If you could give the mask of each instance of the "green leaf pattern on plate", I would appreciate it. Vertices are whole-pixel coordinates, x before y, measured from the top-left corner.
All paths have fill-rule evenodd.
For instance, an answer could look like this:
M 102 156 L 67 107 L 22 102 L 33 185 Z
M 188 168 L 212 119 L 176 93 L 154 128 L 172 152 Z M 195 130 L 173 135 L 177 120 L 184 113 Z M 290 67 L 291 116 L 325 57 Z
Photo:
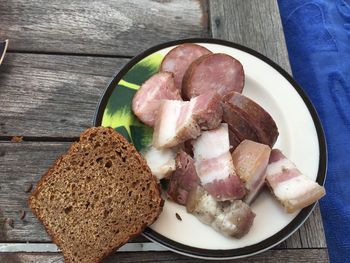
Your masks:
M 119 82 L 113 91 L 109 99 L 103 114 L 102 122 L 102 126 L 107 127 L 112 127 L 120 133 L 130 142 L 134 144 L 138 151 L 151 144 L 153 132 L 153 129 L 140 122 L 132 112 L 131 105 L 133 97 L 143 82 L 144 82 L 159 70 L 160 65 L 163 59 L 163 55 L 159 53 L 154 53 L 143 59 L 132 67 L 123 77 Z

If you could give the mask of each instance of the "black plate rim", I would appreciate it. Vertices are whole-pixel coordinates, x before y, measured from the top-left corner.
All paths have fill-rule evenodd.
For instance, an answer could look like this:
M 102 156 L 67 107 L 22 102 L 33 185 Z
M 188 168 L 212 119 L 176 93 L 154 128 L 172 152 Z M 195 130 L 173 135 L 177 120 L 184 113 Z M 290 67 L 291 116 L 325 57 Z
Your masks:
M 309 111 L 313 120 L 316 130 L 318 138 L 320 155 L 319 160 L 319 167 L 316 181 L 321 185 L 325 183 L 327 167 L 327 152 L 326 141 L 322 125 L 315 108 L 310 100 L 299 84 L 295 81 L 291 75 L 270 59 L 258 52 L 245 46 L 239 44 L 224 40 L 212 38 L 187 38 L 163 43 L 154 46 L 142 52 L 130 60 L 112 79 L 104 91 L 97 106 L 93 121 L 93 126 L 100 126 L 102 122 L 103 113 L 113 89 L 122 78 L 131 68 L 135 64 L 145 57 L 159 50 L 176 45 L 187 43 L 208 43 L 217 44 L 234 48 L 243 51 L 256 57 L 268 64 L 281 74 L 295 89 L 303 100 Z M 282 242 L 299 229 L 309 216 L 317 204 L 315 203 L 299 211 L 301 212 L 286 226 L 281 230 L 272 236 L 258 243 L 248 246 L 236 249 L 218 250 L 203 249 L 189 246 L 176 242 L 158 233 L 150 228 L 146 228 L 143 235 L 152 241 L 160 244 L 177 253 L 193 257 L 205 259 L 218 260 L 232 259 L 245 257 L 257 254 L 267 250 L 277 245 Z

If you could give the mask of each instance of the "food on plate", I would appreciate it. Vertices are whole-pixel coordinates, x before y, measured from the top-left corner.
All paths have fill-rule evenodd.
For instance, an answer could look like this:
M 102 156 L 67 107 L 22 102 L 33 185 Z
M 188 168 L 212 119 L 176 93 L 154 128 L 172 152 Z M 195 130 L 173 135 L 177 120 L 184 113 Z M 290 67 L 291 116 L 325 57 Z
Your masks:
M 269 146 L 248 140 L 245 140 L 239 144 L 237 148 L 233 151 L 232 155 L 233 163 L 236 169 L 236 173 L 244 183 L 245 187 L 247 191 L 247 195 L 245 196 L 244 201 L 249 204 L 255 199 L 262 188 L 264 186 L 266 174 L 266 170 L 269 160 L 271 149 Z
M 259 141 L 256 132 L 256 130 L 253 123 L 248 120 L 238 111 L 228 103 L 224 101 L 222 104 L 223 112 L 223 118 L 222 118 L 224 122 L 228 123 L 229 127 L 230 134 L 230 142 L 234 148 L 241 142 L 246 139 L 258 142 Z
M 159 180 L 166 177 L 170 176 L 173 171 L 175 171 L 175 160 L 177 149 L 175 148 L 170 148 L 158 149 L 152 146 L 150 146 L 141 151 L 142 156 L 144 157 L 153 175 L 157 177 Z
M 230 150 L 231 152 L 239 145 L 241 141 L 239 137 L 229 128 L 229 136 L 230 146 Z
M 190 140 L 185 141 L 183 145 L 184 146 L 183 149 L 185 152 L 191 156 L 193 156 L 193 145 L 194 139 L 190 139 Z
M 219 202 L 202 187 L 199 186 L 193 189 L 189 195 L 186 208 L 188 212 L 194 214 L 202 223 L 209 225 L 217 231 L 227 236 L 239 238 L 245 235 L 250 229 L 253 223 L 255 216 L 255 214 L 247 204 L 240 200 Z
M 164 100 L 160 102 L 159 112 L 155 124 L 153 136 L 153 145 L 157 148 L 167 148 L 175 146 L 190 139 L 194 139 L 200 135 L 201 129 L 216 128 L 221 122 L 222 114 L 221 103 L 216 93 L 211 93 L 209 94 L 204 94 L 187 101 Z
M 171 100 L 163 100 L 159 108 L 159 113 L 155 125 L 153 135 L 153 146 L 157 148 L 167 148 L 175 146 L 189 139 L 198 137 L 201 131 L 199 126 L 196 122 L 193 116 L 193 111 L 192 107 L 189 107 L 190 102 L 179 101 Z
M 277 126 L 275 122 L 272 118 L 269 113 L 264 110 L 261 106 L 249 98 L 237 92 L 233 92 L 228 94 L 223 98 L 224 104 L 229 105 L 239 113 L 243 118 L 251 123 L 251 127 L 254 127 L 258 138 L 258 142 L 269 145 L 271 148 L 276 141 L 279 134 Z M 234 122 L 229 124 L 234 125 Z
M 166 194 L 170 200 L 186 207 L 187 211 L 203 222 L 226 236 L 240 238 L 248 232 L 254 222 L 255 214 L 249 206 L 258 196 L 266 182 L 276 197 L 290 213 L 316 201 L 324 195 L 324 188 L 300 173 L 295 166 L 278 150 L 271 150 L 279 135 L 277 126 L 271 115 L 257 103 L 242 94 L 245 76 L 242 64 L 234 58 L 226 54 L 214 54 L 205 48 L 195 44 L 183 44 L 172 49 L 164 58 L 161 65 L 160 72 L 153 76 L 143 84 L 133 99 L 133 111 L 144 123 L 154 128 L 153 133 L 152 144 L 142 152 L 153 174 L 167 186 Z
M 227 200 L 242 199 L 245 194 L 245 189 L 244 185 L 236 173 L 231 154 L 229 151 L 230 146 L 229 143 L 228 124 L 222 123 L 219 127 L 213 130 L 203 132 L 193 143 L 193 148 L 196 171 L 205 190 L 215 198 L 222 201 Z
M 169 51 L 163 60 L 160 67 L 160 71 L 165 71 L 174 73 L 175 84 L 178 89 L 181 90 L 183 77 L 187 69 L 192 62 L 198 58 L 202 56 L 207 54 L 211 54 L 212 52 L 202 46 L 195 44 L 191 43 L 187 43 L 178 46 Z
M 186 71 L 182 84 L 182 93 L 183 97 L 189 99 L 208 92 L 215 91 L 222 97 L 233 91 L 242 92 L 244 84 L 244 72 L 242 64 L 234 58 L 226 54 L 217 53 L 215 54 L 210 54 L 202 56 L 193 62 Z
M 189 192 L 195 188 L 200 184 L 200 181 L 196 171 L 193 158 L 183 150 L 181 150 L 177 153 L 176 160 L 176 169 L 174 173 L 170 176 L 167 194 L 170 199 L 175 202 L 182 205 L 186 205 Z
M 63 253 L 66 262 L 78 262 L 93 263 L 98 262 L 137 235 L 156 220 L 162 210 L 163 202 L 160 193 L 160 188 L 156 179 L 152 174 L 145 161 L 132 145 L 122 136 L 111 128 L 96 127 L 87 129 L 80 136 L 80 141 L 73 144 L 65 155 L 60 157 L 40 180 L 29 199 L 29 205 L 34 213 L 44 225 L 47 231 Z
M 209 130 L 217 128 L 221 124 L 223 112 L 221 104 L 221 97 L 215 92 L 208 92 L 190 100 L 194 104 L 193 108 L 193 112 L 194 118 L 199 126 L 200 126 L 201 130 Z
M 161 100 L 165 99 L 174 100 L 182 100 L 180 93 L 180 90 L 176 87 L 174 79 L 173 74 L 168 72 L 159 72 L 149 78 L 146 82 L 142 84 L 133 98 L 132 105 L 132 109 L 135 115 L 144 123 L 152 127 L 154 126 L 154 123 L 157 116 Z
M 273 194 L 279 201 L 288 213 L 292 213 L 309 205 L 315 202 L 325 195 L 325 189 L 316 182 L 313 181 L 305 175 L 302 174 L 297 168 L 294 163 L 287 159 L 279 149 L 273 149 L 270 156 L 269 164 L 267 168 L 267 173 L 266 180 Z

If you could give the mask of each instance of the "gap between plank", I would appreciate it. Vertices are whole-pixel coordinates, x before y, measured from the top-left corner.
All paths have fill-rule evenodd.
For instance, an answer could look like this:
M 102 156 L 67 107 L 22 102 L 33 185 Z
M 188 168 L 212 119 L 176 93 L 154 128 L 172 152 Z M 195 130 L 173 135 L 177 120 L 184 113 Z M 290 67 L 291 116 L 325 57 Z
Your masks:
M 18 252 L 31 253 L 46 253 L 44 252 L 53 253 L 61 252 L 56 245 L 52 243 L 0 243 L 0 253 Z M 170 251 L 169 249 L 162 245 L 151 242 L 145 243 L 128 243 L 119 248 L 117 252 L 136 252 L 157 251 Z M 313 248 L 272 248 L 268 250 L 278 251 L 289 250 L 323 250 L 328 248 Z
M 42 136 L 38 137 L 32 136 L 19 136 L 22 137 L 22 142 L 74 142 L 79 140 L 79 137 L 56 137 Z M 11 140 L 12 138 L 17 136 L 18 138 L 18 135 L 16 135 L 11 136 L 0 136 L 0 141 L 7 142 L 11 142 Z
M 60 251 L 56 245 L 52 243 L 44 243 L 46 244 L 40 243 L 0 243 L 0 253 L 5 252 L 30 252 L 28 253 L 37 252 L 58 252 Z M 150 242 L 148 243 L 128 243 L 122 246 L 117 252 L 131 252 L 154 251 L 169 251 L 166 247 Z
M 9 50 L 8 48 L 7 53 L 12 53 L 31 54 L 50 55 L 60 55 L 69 56 L 88 57 L 92 57 L 111 58 L 129 58 L 127 59 L 133 58 L 133 56 L 127 55 L 119 55 L 105 54 L 85 53 L 80 53 L 60 52 L 55 52 L 35 51 L 27 51 L 11 49 Z

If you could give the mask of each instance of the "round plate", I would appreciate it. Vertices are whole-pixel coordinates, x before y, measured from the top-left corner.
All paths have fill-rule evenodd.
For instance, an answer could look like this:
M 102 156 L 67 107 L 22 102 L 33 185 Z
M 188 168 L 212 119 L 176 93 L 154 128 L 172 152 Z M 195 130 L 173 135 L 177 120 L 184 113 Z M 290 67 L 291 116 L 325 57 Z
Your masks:
M 321 123 L 313 106 L 299 85 L 284 70 L 269 59 L 255 51 L 243 46 L 222 40 L 212 39 L 184 39 L 154 46 L 135 57 L 115 76 L 107 88 L 102 97 L 95 115 L 94 126 L 111 126 L 124 135 L 139 150 L 150 144 L 152 137 L 152 129 L 140 123 L 132 113 L 130 104 L 133 96 L 141 84 L 158 70 L 163 57 L 175 46 L 184 43 L 196 43 L 204 46 L 215 53 L 226 53 L 236 58 L 242 63 L 245 73 L 245 85 L 243 93 L 257 102 L 272 115 L 278 127 L 280 135 L 274 147 L 281 149 L 284 154 L 295 163 L 300 170 L 321 185 L 324 184 L 326 169 L 326 145 Z M 248 234 L 240 239 L 228 238 L 218 233 L 208 226 L 204 225 L 193 216 L 187 213 L 185 208 L 166 199 L 163 211 L 158 220 L 151 226 L 144 231 L 144 235 L 151 240 L 163 245 L 176 252 L 194 257 L 209 259 L 229 259 L 243 257 L 264 251 L 280 243 L 297 230 L 309 216 L 316 204 L 312 205 L 292 214 L 285 213 L 282 208 L 266 190 L 257 199 L 251 206 L 256 215 L 253 226 Z M 176 213 L 181 216 L 182 220 L 177 219 Z

